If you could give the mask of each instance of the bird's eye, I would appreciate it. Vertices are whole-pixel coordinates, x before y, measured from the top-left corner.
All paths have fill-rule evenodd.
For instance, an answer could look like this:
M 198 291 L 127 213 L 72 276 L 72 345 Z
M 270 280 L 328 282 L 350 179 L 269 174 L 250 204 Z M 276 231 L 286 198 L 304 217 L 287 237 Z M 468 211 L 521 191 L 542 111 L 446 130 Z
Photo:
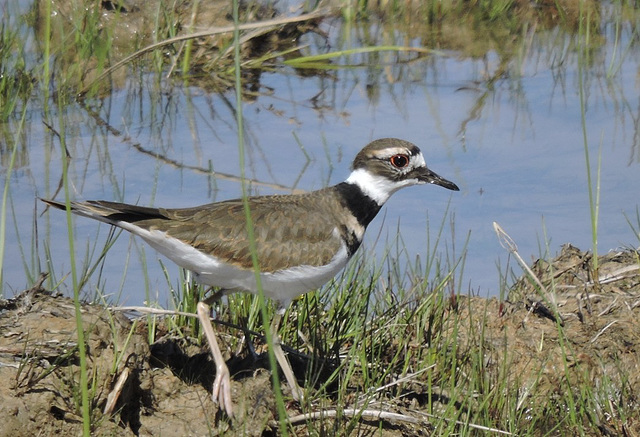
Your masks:
M 400 169 L 401 168 L 406 168 L 410 161 L 408 156 L 403 154 L 399 154 L 392 156 L 390 159 L 390 163 L 395 167 Z

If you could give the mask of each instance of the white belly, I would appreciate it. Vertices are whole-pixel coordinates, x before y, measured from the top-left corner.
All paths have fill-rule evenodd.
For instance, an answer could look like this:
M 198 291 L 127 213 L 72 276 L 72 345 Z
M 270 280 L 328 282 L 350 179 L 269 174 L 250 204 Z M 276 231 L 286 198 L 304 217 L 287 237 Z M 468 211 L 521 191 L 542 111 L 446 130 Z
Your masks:
M 151 246 L 178 265 L 193 272 L 197 281 L 206 285 L 218 287 L 231 291 L 242 291 L 258 294 L 258 288 L 254 271 L 250 269 L 245 269 L 224 263 L 215 257 L 204 253 L 177 239 L 168 237 L 163 231 L 148 231 L 127 223 L 121 223 L 120 226 L 141 237 Z M 333 258 L 330 263 L 322 266 L 311 266 L 305 265 L 286 269 L 270 273 L 260 273 L 260 279 L 263 291 L 266 297 L 279 301 L 281 305 L 286 306 L 296 297 L 307 292 L 318 288 L 331 279 L 344 268 L 348 260 L 347 248 L 345 244 Z

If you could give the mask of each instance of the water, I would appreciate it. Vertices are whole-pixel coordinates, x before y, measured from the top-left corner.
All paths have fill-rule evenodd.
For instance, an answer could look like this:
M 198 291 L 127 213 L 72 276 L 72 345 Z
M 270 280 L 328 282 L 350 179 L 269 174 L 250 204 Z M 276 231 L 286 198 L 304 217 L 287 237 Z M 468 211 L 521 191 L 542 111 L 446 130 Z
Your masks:
M 345 180 L 352 158 L 368 142 L 379 137 L 400 137 L 422 148 L 431 169 L 460 185 L 461 193 L 432 186 L 413 187 L 396 193 L 369 228 L 364 250 L 380 254 L 400 229 L 408 259 L 427 257 L 427 223 L 434 241 L 441 221 L 446 221 L 437 253 L 442 256 L 460 255 L 468 236 L 462 291 L 496 296 L 507 265 L 520 272 L 496 237 L 491 224 L 497 221 L 517 243 L 520 254 L 527 260 L 554 253 L 567 241 L 583 249 L 591 248 L 592 235 L 583 131 L 582 108 L 593 181 L 601 165 L 598 242 L 600 252 L 639 244 L 626 219 L 636 220 L 640 182 L 638 52 L 629 27 L 622 27 L 618 44 L 614 45 L 614 26 L 607 26 L 607 43 L 593 53 L 597 59 L 582 72 L 585 106 L 581 106 L 578 60 L 570 37 L 549 32 L 535 35 L 520 64 L 509 67 L 510 75 L 487 85 L 486 78 L 497 70 L 500 59 L 494 52 L 481 59 L 460 58 L 453 52 L 408 64 L 331 71 L 333 77 L 297 76 L 290 68 L 261 75 L 262 89 L 272 91 L 244 104 L 247 176 L 254 179 L 250 192 L 264 194 L 316 189 Z M 71 160 L 69 171 L 72 198 L 113 200 L 168 207 L 191 206 L 241 195 L 233 96 L 208 94 L 197 88 L 158 86 L 150 75 L 141 82 L 131 78 L 123 89 L 104 99 L 96 117 L 80 106 L 71 106 L 60 118 L 54 111 L 44 118 L 59 131 L 65 130 Z M 30 271 L 47 270 L 47 258 L 66 292 L 71 288 L 69 252 L 65 214 L 59 210 L 42 214 L 43 206 L 35 197 L 64 199 L 63 193 L 55 193 L 62 176 L 60 141 L 42 124 L 43 108 L 30 108 L 25 140 L 10 186 L 3 285 L 5 296 L 29 286 L 24 266 L 41 265 Z M 167 285 L 155 251 L 123 233 L 108 254 L 101 270 L 84 289 L 89 296 L 100 285 L 117 302 L 138 305 L 149 298 L 167 306 Z M 74 218 L 76 255 L 80 263 L 94 243 L 99 250 L 110 229 L 86 218 Z M 145 253 L 149 295 L 145 295 L 145 273 L 139 257 Z M 176 285 L 177 269 L 164 260 Z M 607 76 L 611 64 L 614 74 Z

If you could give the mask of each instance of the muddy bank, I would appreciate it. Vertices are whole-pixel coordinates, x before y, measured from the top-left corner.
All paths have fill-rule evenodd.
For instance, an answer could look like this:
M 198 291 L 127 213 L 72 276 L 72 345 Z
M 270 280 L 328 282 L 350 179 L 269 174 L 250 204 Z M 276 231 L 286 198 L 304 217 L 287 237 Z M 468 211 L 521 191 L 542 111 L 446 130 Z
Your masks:
M 441 336 L 455 341 L 457 358 L 461 363 L 472 354 L 483 354 L 487 381 L 508 381 L 509 387 L 519 393 L 518 406 L 524 410 L 543 404 L 558 409 L 565 389 L 594 390 L 603 385 L 613 388 L 606 402 L 637 406 L 640 389 L 640 263 L 637 251 L 611 252 L 599 258 L 598 272 L 594 271 L 590 254 L 566 245 L 554 261 L 537 261 L 532 267 L 546 288 L 555 289 L 555 303 L 547 301 L 532 282 L 524 277 L 515 285 L 506 301 L 459 296 L 443 320 Z M 277 435 L 277 412 L 268 368 L 264 355 L 255 360 L 245 352 L 229 360 L 233 375 L 233 394 L 237 417 L 233 422 L 220 413 L 209 395 L 214 370 L 206 349 L 187 337 L 181 337 L 160 327 L 151 345 L 143 319 L 136 321 L 101 306 L 84 304 L 82 312 L 86 336 L 95 435 L 207 435 L 228 432 L 232 435 Z M 82 431 L 78 391 L 79 369 L 73 301 L 37 286 L 0 303 L 0 393 L 0 413 L 5 421 L 0 429 L 1 436 L 77 435 Z M 429 404 L 460 402 L 443 396 L 424 401 L 420 379 L 410 386 L 416 396 L 405 396 L 387 404 L 389 411 L 420 418 L 417 424 L 393 419 L 363 420 L 359 435 L 375 432 L 390 436 L 414 435 L 430 426 L 420 413 L 434 414 Z M 618 418 L 594 410 L 593 435 L 640 435 L 640 420 L 636 417 Z M 291 416 L 304 412 L 293 403 L 286 405 Z M 471 402 L 464 402 L 468 409 L 483 399 L 479 391 Z M 305 435 L 304 421 L 294 429 Z M 547 431 L 559 424 L 549 422 Z

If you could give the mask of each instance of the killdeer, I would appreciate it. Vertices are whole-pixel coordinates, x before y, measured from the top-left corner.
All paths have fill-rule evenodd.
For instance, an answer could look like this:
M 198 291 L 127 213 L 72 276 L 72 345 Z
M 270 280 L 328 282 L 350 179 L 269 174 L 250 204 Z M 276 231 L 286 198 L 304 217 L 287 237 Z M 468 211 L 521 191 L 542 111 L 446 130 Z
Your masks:
M 354 159 L 351 173 L 345 181 L 334 186 L 303 194 L 259 196 L 247 198 L 251 214 L 261 285 L 265 296 L 278 301 L 279 309 L 271 325 L 276 358 L 284 373 L 295 399 L 301 400 L 303 395 L 280 344 L 277 329 L 285 309 L 295 297 L 319 287 L 342 270 L 361 244 L 366 227 L 393 193 L 404 187 L 422 184 L 435 184 L 458 192 L 458 186 L 428 169 L 420 149 L 412 143 L 398 139 L 387 138 L 373 141 L 361 150 Z M 105 201 L 71 202 L 70 208 L 74 213 L 114 225 L 139 236 L 159 252 L 180 266 L 193 272 L 198 282 L 219 288 L 213 299 L 235 292 L 258 293 L 242 198 L 181 209 L 152 208 Z M 210 346 L 217 370 L 212 392 L 214 401 L 218 401 L 227 414 L 232 415 L 229 372 L 217 342 L 209 316 L 209 300 L 198 303 L 197 312 Z M 47 204 L 65 210 L 64 203 L 44 199 Z

